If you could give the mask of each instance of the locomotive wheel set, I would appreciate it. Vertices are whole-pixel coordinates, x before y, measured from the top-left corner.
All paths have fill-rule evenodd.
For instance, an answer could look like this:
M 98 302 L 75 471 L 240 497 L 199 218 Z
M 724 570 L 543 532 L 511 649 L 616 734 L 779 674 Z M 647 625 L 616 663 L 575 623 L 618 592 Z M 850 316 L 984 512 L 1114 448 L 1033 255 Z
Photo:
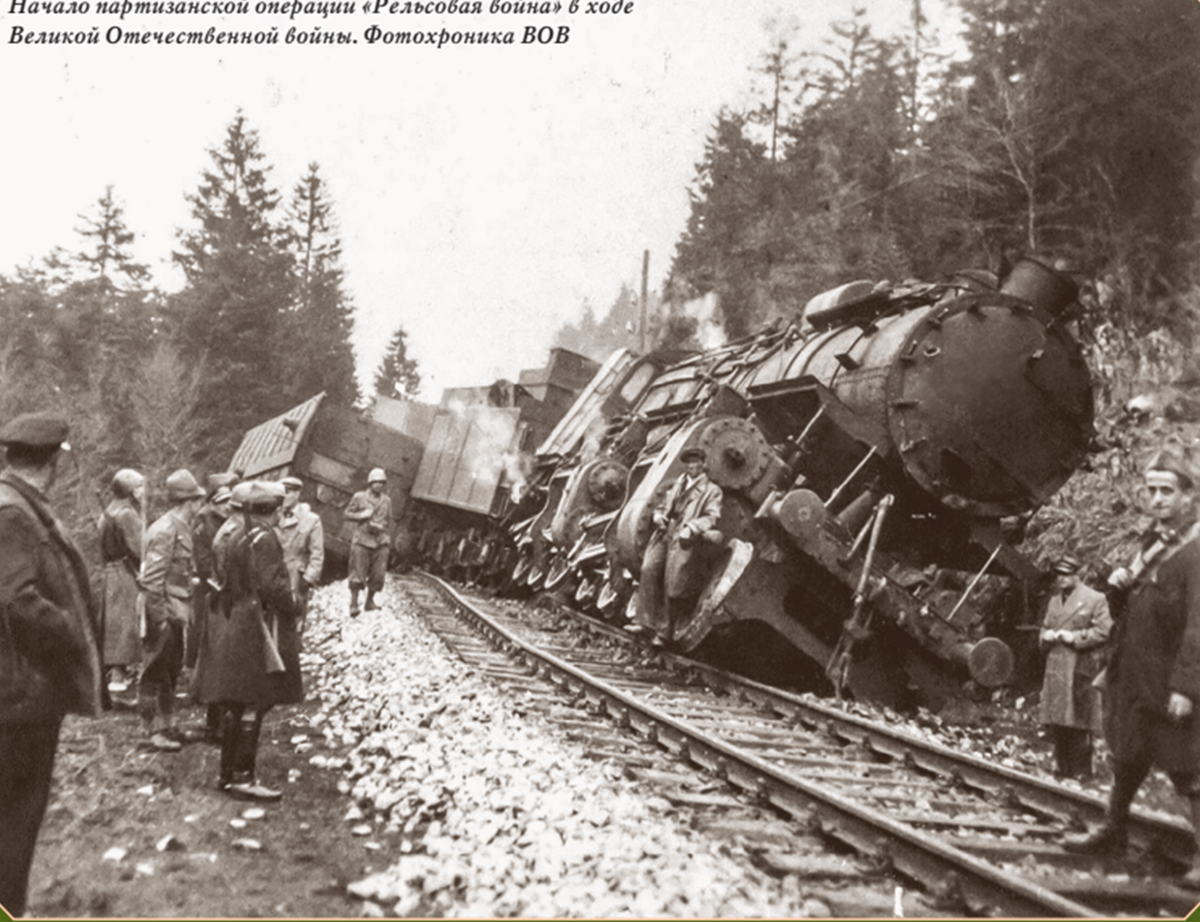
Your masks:
M 961 694 L 966 679 L 992 689 L 1012 677 L 1018 625 L 1030 621 L 1029 586 L 1040 574 L 1006 539 L 1007 533 L 1052 496 L 1082 461 L 1093 436 L 1092 382 L 1079 345 L 1066 326 L 1065 311 L 1076 300 L 1073 282 L 1034 260 L 1021 260 L 1001 284 L 984 272 L 963 273 L 945 284 L 849 284 L 811 300 L 797 323 L 677 361 L 616 355 L 567 415 L 539 453 L 534 494 L 544 500 L 540 510 L 510 529 L 518 559 L 503 581 L 510 587 L 570 591 L 578 604 L 620 622 L 631 606 L 655 506 L 681 472 L 684 450 L 704 449 L 710 477 L 725 493 L 719 526 L 707 535 L 708 579 L 703 591 L 674 616 L 674 643 L 685 651 L 734 645 L 761 630 L 800 654 L 807 667 L 795 684 L 901 706 L 933 706 Z

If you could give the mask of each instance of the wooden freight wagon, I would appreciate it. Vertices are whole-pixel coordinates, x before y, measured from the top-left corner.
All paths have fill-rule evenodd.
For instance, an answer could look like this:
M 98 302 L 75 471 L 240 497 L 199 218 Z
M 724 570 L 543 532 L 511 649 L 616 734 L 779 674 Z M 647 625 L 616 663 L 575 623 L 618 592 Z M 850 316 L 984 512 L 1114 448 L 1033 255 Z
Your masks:
M 322 519 L 327 557 L 337 565 L 348 557 L 352 527 L 343 521 L 342 512 L 355 492 L 365 489 L 368 471 L 379 466 L 388 473 L 387 489 L 397 521 L 404 514 L 432 423 L 434 407 L 406 402 L 402 407 L 384 397 L 372 416 L 326 401 L 324 392 L 247 432 L 231 463 L 230 470 L 241 471 L 244 478 L 279 480 L 291 474 L 304 481 L 301 497 Z

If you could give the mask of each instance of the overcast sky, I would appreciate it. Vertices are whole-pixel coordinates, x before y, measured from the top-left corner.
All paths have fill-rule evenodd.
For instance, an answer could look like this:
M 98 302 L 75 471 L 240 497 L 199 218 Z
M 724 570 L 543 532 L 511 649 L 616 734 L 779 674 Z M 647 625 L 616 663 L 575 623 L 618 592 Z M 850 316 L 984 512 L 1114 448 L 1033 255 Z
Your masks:
M 177 228 L 189 226 L 188 195 L 239 106 L 259 136 L 275 185 L 287 194 L 312 160 L 320 163 L 340 225 L 348 282 L 357 310 L 356 348 L 361 374 L 368 381 L 394 328 L 404 326 L 426 382 L 421 396 L 435 401 L 444 387 L 486 383 L 545 363 L 551 335 L 562 322 L 579 318 L 585 298 L 602 314 L 624 283 L 639 286 L 643 250 L 649 249 L 651 288 L 662 280 L 688 213 L 687 188 L 718 109 L 746 103 L 753 84 L 751 70 L 769 44 L 768 20 L 788 17 L 802 42 L 815 44 L 828 35 L 828 22 L 850 17 L 851 0 L 722 0 L 635 0 L 630 15 L 432 17 L 363 15 L 326 20 L 300 16 L 298 24 L 350 31 L 361 40 L 352 46 L 164 47 L 15 45 L 12 29 L 109 28 L 112 16 L 36 16 L 11 12 L 10 0 L 0 0 L 0 122 L 5 128 L 0 157 L 0 272 L 80 241 L 73 231 L 110 183 L 138 240 L 136 252 L 166 289 L 181 283 L 169 260 Z M 570 26 L 570 42 L 558 45 L 428 47 L 368 44 L 361 38 L 366 27 L 434 29 L 448 27 L 522 31 L 526 23 Z M 130 16 L 123 27 L 260 27 L 253 17 L 178 17 L 176 22 Z M 884 34 L 909 16 L 909 0 L 858 0 Z

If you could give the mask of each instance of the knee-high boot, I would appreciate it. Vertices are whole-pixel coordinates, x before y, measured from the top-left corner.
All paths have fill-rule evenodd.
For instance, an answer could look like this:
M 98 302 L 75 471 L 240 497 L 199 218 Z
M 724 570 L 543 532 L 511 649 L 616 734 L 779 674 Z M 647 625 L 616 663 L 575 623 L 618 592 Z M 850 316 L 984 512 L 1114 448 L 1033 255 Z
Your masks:
M 248 780 L 237 776 L 238 766 L 238 756 L 241 745 L 241 726 L 243 709 L 239 706 L 220 706 L 220 741 L 221 745 L 219 787 L 226 791 L 232 784 Z

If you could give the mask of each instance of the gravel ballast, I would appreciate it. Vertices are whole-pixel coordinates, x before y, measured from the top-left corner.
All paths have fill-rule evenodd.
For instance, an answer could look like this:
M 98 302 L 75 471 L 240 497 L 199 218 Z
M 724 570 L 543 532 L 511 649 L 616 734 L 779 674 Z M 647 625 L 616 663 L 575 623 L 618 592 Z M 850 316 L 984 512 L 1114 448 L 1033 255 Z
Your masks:
M 351 619 L 345 614 L 344 587 L 327 587 L 315 601 L 314 615 L 306 632 L 306 667 L 312 676 L 311 693 L 322 701 L 313 722 L 331 747 L 348 752 L 341 764 L 353 803 L 345 821 L 380 843 L 378 868 L 348 886 L 368 915 L 525 916 L 717 916 L 800 917 L 832 914 L 828 904 L 807 891 L 796 876 L 777 878 L 756 869 L 740 842 L 692 830 L 687 813 L 625 776 L 621 765 L 593 760 L 514 696 L 473 671 L 449 652 L 420 619 L 414 602 L 391 580 L 380 597 L 384 607 Z M 317 755 L 314 764 L 338 768 L 338 758 Z

